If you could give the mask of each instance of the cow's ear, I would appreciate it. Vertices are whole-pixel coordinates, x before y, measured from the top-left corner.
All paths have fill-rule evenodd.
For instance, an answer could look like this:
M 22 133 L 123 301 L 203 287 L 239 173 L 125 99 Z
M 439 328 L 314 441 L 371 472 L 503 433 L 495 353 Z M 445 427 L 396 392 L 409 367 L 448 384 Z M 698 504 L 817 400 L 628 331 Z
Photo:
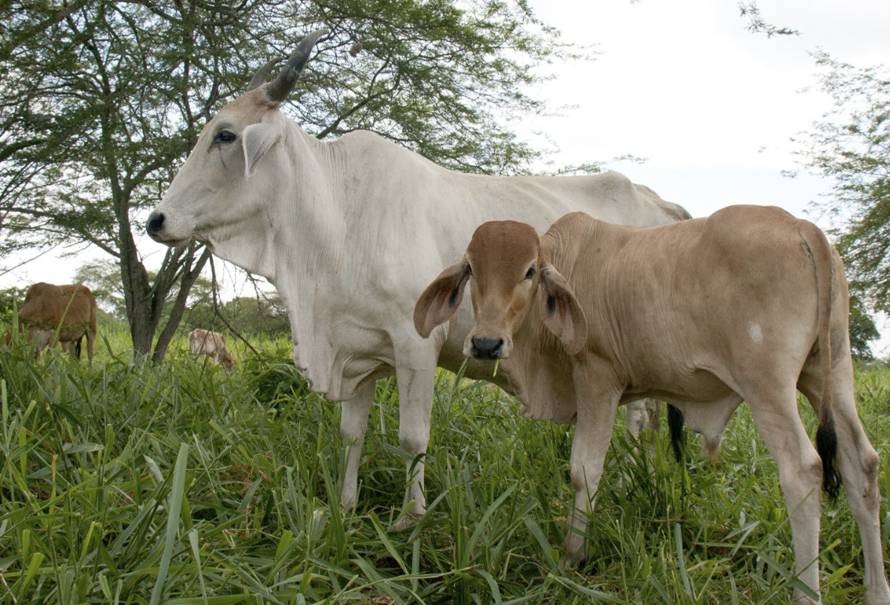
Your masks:
M 280 129 L 278 125 L 270 123 L 258 123 L 247 126 L 242 133 L 242 147 L 244 155 L 245 165 L 245 178 L 250 178 L 256 172 L 256 166 L 259 161 L 278 139 L 280 135 Z
M 415 328 L 420 335 L 426 338 L 435 327 L 448 320 L 458 308 L 463 298 L 464 288 L 471 275 L 470 267 L 465 258 L 460 262 L 448 267 L 424 290 L 415 306 L 414 315 Z
M 571 288 L 565 279 L 552 265 L 544 264 L 541 269 L 541 280 L 539 290 L 540 301 L 543 306 L 544 324 L 562 343 L 568 353 L 574 355 L 581 351 L 587 340 L 588 330 L 586 317 Z

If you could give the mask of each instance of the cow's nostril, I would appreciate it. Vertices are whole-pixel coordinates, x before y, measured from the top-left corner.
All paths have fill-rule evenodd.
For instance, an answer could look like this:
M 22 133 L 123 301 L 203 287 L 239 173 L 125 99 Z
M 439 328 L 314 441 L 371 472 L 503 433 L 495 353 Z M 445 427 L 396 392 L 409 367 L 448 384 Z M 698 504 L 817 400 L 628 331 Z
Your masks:
M 473 347 L 474 357 L 482 359 L 493 359 L 498 358 L 504 342 L 503 338 L 496 338 L 478 337 L 474 336 L 471 340 Z
M 149 235 L 157 235 L 163 227 L 164 219 L 164 214 L 159 212 L 152 212 L 149 217 L 147 223 L 146 228 Z

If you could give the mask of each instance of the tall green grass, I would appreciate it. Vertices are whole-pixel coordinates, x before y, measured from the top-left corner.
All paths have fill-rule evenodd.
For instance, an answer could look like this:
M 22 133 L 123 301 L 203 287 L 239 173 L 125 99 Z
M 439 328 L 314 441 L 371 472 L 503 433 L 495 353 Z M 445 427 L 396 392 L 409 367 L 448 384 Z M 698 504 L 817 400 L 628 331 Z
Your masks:
M 744 407 L 731 422 L 718 466 L 700 460 L 694 438 L 687 468 L 673 463 L 663 436 L 655 436 L 657 456 L 651 461 L 617 429 L 591 523 L 589 561 L 577 571 L 559 569 L 559 545 L 571 496 L 568 473 L 572 428 L 522 419 L 516 403 L 489 384 L 464 382 L 456 386 L 450 373 L 439 375 L 434 404 L 432 437 L 427 462 L 428 515 L 411 531 L 390 534 L 387 527 L 398 516 L 404 488 L 404 456 L 398 448 L 397 395 L 392 381 L 380 381 L 363 457 L 357 512 L 341 513 L 337 499 L 346 450 L 338 438 L 338 408 L 305 390 L 288 359 L 288 341 L 261 341 L 262 360 L 237 344 L 238 369 L 231 373 L 188 356 L 179 342 L 163 365 L 132 365 L 125 334 L 111 331 L 101 343 L 92 369 L 53 352 L 35 363 L 24 346 L 0 352 L 0 601 L 6 603 L 503 603 L 787 603 L 793 584 L 789 526 L 774 467 Z M 822 561 L 823 595 L 827 604 L 861 600 L 861 550 L 856 527 L 843 500 L 823 504 Z M 871 369 L 858 374 L 859 406 L 869 433 L 884 461 L 890 448 L 890 369 Z M 890 494 L 890 466 L 881 466 L 881 493 Z M 808 424 L 813 427 L 809 406 L 802 406 Z

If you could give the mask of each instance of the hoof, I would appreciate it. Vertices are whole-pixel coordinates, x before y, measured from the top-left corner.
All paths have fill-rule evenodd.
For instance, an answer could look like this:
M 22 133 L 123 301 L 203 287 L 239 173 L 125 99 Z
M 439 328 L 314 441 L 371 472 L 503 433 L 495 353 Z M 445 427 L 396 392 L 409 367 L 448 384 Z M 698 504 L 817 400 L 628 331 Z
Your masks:
M 354 512 L 357 500 L 355 496 L 342 495 L 340 499 L 340 507 L 343 512 L 350 513 Z
M 586 560 L 586 556 L 582 553 L 578 553 L 576 554 L 564 554 L 560 560 L 559 565 L 560 569 L 565 570 L 574 570 L 579 568 Z
M 411 528 L 422 518 L 422 515 L 413 513 L 407 513 L 396 520 L 390 527 L 390 531 L 395 532 L 401 532 Z
M 567 570 L 572 569 L 578 569 L 587 559 L 587 552 L 584 548 L 583 542 L 579 544 L 574 544 L 575 540 L 566 540 L 563 544 L 563 553 L 562 557 L 559 561 L 559 568 Z
M 586 551 L 583 539 L 579 539 L 577 535 L 571 534 L 563 541 L 563 555 L 560 561 L 560 568 L 565 569 L 576 569 L 587 559 Z

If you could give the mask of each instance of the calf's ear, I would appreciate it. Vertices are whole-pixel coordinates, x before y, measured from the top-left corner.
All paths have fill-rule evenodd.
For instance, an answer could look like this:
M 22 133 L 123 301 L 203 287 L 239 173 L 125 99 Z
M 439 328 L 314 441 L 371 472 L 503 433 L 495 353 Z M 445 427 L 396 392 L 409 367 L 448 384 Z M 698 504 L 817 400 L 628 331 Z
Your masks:
M 446 268 L 440 274 L 422 293 L 416 304 L 414 312 L 414 324 L 417 332 L 426 339 L 435 327 L 448 320 L 458 308 L 463 298 L 464 288 L 471 275 L 469 263 L 463 258 L 460 262 Z
M 242 133 L 242 146 L 245 162 L 245 178 L 250 178 L 256 172 L 256 166 L 259 161 L 278 139 L 280 135 L 280 129 L 276 124 L 270 123 L 258 123 L 247 126 Z
M 543 307 L 544 321 L 545 326 L 560 340 L 568 353 L 574 355 L 581 351 L 587 340 L 588 330 L 586 317 L 571 288 L 565 279 L 552 265 L 544 264 L 541 270 L 541 284 L 539 288 L 540 301 Z

